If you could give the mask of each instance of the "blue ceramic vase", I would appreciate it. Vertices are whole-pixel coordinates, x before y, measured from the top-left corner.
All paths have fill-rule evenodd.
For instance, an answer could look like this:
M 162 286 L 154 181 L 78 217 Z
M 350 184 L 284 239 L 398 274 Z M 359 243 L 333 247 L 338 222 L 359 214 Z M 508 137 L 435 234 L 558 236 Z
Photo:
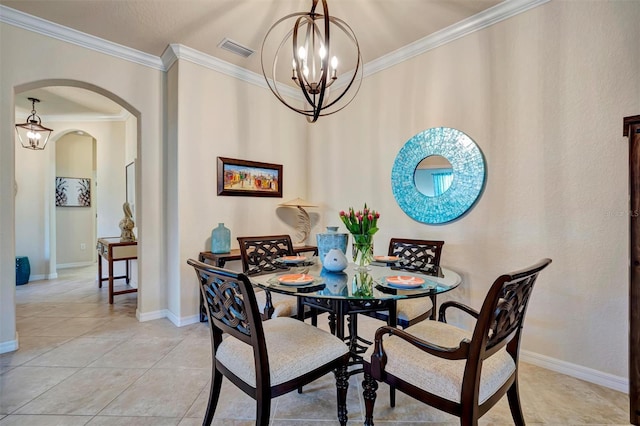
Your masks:
M 326 233 L 321 233 L 316 235 L 318 251 L 318 257 L 321 263 L 323 262 L 328 252 L 332 249 L 340 249 L 346 256 L 346 252 L 348 241 L 348 234 L 344 233 L 337 233 L 338 227 L 336 226 L 328 226 Z

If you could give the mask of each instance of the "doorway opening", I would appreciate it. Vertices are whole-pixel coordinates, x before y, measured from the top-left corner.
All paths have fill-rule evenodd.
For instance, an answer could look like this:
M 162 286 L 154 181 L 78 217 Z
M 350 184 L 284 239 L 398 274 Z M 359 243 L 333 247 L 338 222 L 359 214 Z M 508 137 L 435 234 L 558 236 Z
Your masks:
M 18 121 L 29 113 L 24 104 L 28 97 L 36 97 L 41 100 L 38 111 L 43 123 L 54 129 L 49 143 L 44 151 L 32 151 L 17 147 L 15 158 L 15 180 L 16 184 L 15 207 L 16 256 L 30 257 L 31 280 L 56 280 L 60 269 L 94 266 L 97 278 L 96 240 L 100 237 L 120 236 L 119 223 L 123 216 L 123 205 L 127 196 L 126 165 L 136 162 L 139 143 L 139 113 L 121 98 L 97 86 L 75 80 L 44 80 L 15 87 L 15 114 Z M 132 261 L 131 285 L 138 287 L 138 262 Z M 77 189 L 87 187 L 83 202 L 78 202 Z M 61 196 L 56 196 L 56 188 L 64 192 Z

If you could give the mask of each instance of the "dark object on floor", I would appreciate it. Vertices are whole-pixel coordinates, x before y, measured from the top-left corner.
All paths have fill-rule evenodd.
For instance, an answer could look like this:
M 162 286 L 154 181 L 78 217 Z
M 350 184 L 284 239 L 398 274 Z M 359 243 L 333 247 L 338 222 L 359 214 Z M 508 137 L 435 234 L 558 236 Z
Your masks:
M 30 265 L 28 257 L 24 256 L 16 257 L 16 285 L 23 285 L 29 283 L 30 273 Z

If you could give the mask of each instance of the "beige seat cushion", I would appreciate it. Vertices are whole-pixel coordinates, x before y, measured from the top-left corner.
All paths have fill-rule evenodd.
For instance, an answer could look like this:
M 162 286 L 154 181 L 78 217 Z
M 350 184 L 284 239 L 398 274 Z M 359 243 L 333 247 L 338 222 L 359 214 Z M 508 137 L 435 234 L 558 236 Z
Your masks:
M 269 362 L 271 386 L 277 385 L 291 380 L 315 369 L 347 353 L 348 349 L 347 345 L 335 336 L 303 322 L 292 318 L 281 317 L 262 322 L 264 330 Z M 220 345 L 216 354 L 216 360 L 227 368 L 242 380 L 254 388 L 256 381 L 253 348 L 249 345 L 231 337 L 226 337 Z
M 397 301 L 396 309 L 397 313 L 397 318 L 402 320 L 409 321 L 419 316 L 424 314 L 430 310 L 433 305 L 430 298 L 424 297 L 422 298 L 402 299 Z
M 454 402 L 460 402 L 462 382 L 466 360 L 447 360 L 434 356 L 422 351 L 398 337 L 392 336 L 383 338 L 383 346 L 388 357 L 385 371 L 409 383 Z M 501 350 L 483 362 L 479 395 L 479 402 L 482 403 L 499 389 L 508 379 L 515 370 L 515 363 L 505 349 Z M 445 347 L 457 347 L 463 338 L 471 339 L 471 333 L 467 331 L 448 324 L 430 320 L 426 320 L 407 328 L 406 332 L 434 344 Z M 370 361 L 373 350 L 373 344 L 365 354 L 364 358 Z
M 272 302 L 274 309 L 274 311 L 271 318 L 282 317 L 289 317 L 297 315 L 297 298 L 293 296 L 289 296 L 271 292 Z M 260 313 L 263 313 L 266 303 L 266 295 L 264 291 L 259 291 L 256 289 L 255 293 L 258 306 Z
M 407 321 L 407 322 L 429 311 L 433 305 L 430 298 L 413 298 L 411 299 L 402 299 L 397 301 L 396 308 L 396 317 L 401 320 Z M 389 315 L 389 311 L 381 311 L 382 314 Z

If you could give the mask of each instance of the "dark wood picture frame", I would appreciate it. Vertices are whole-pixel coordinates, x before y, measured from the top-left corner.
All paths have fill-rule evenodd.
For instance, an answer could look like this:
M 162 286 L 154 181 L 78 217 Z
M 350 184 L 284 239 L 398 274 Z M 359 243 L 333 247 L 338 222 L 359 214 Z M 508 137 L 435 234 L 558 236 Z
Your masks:
M 282 165 L 220 157 L 217 157 L 217 195 L 236 196 L 273 197 L 282 197 L 282 183 L 283 169 Z

